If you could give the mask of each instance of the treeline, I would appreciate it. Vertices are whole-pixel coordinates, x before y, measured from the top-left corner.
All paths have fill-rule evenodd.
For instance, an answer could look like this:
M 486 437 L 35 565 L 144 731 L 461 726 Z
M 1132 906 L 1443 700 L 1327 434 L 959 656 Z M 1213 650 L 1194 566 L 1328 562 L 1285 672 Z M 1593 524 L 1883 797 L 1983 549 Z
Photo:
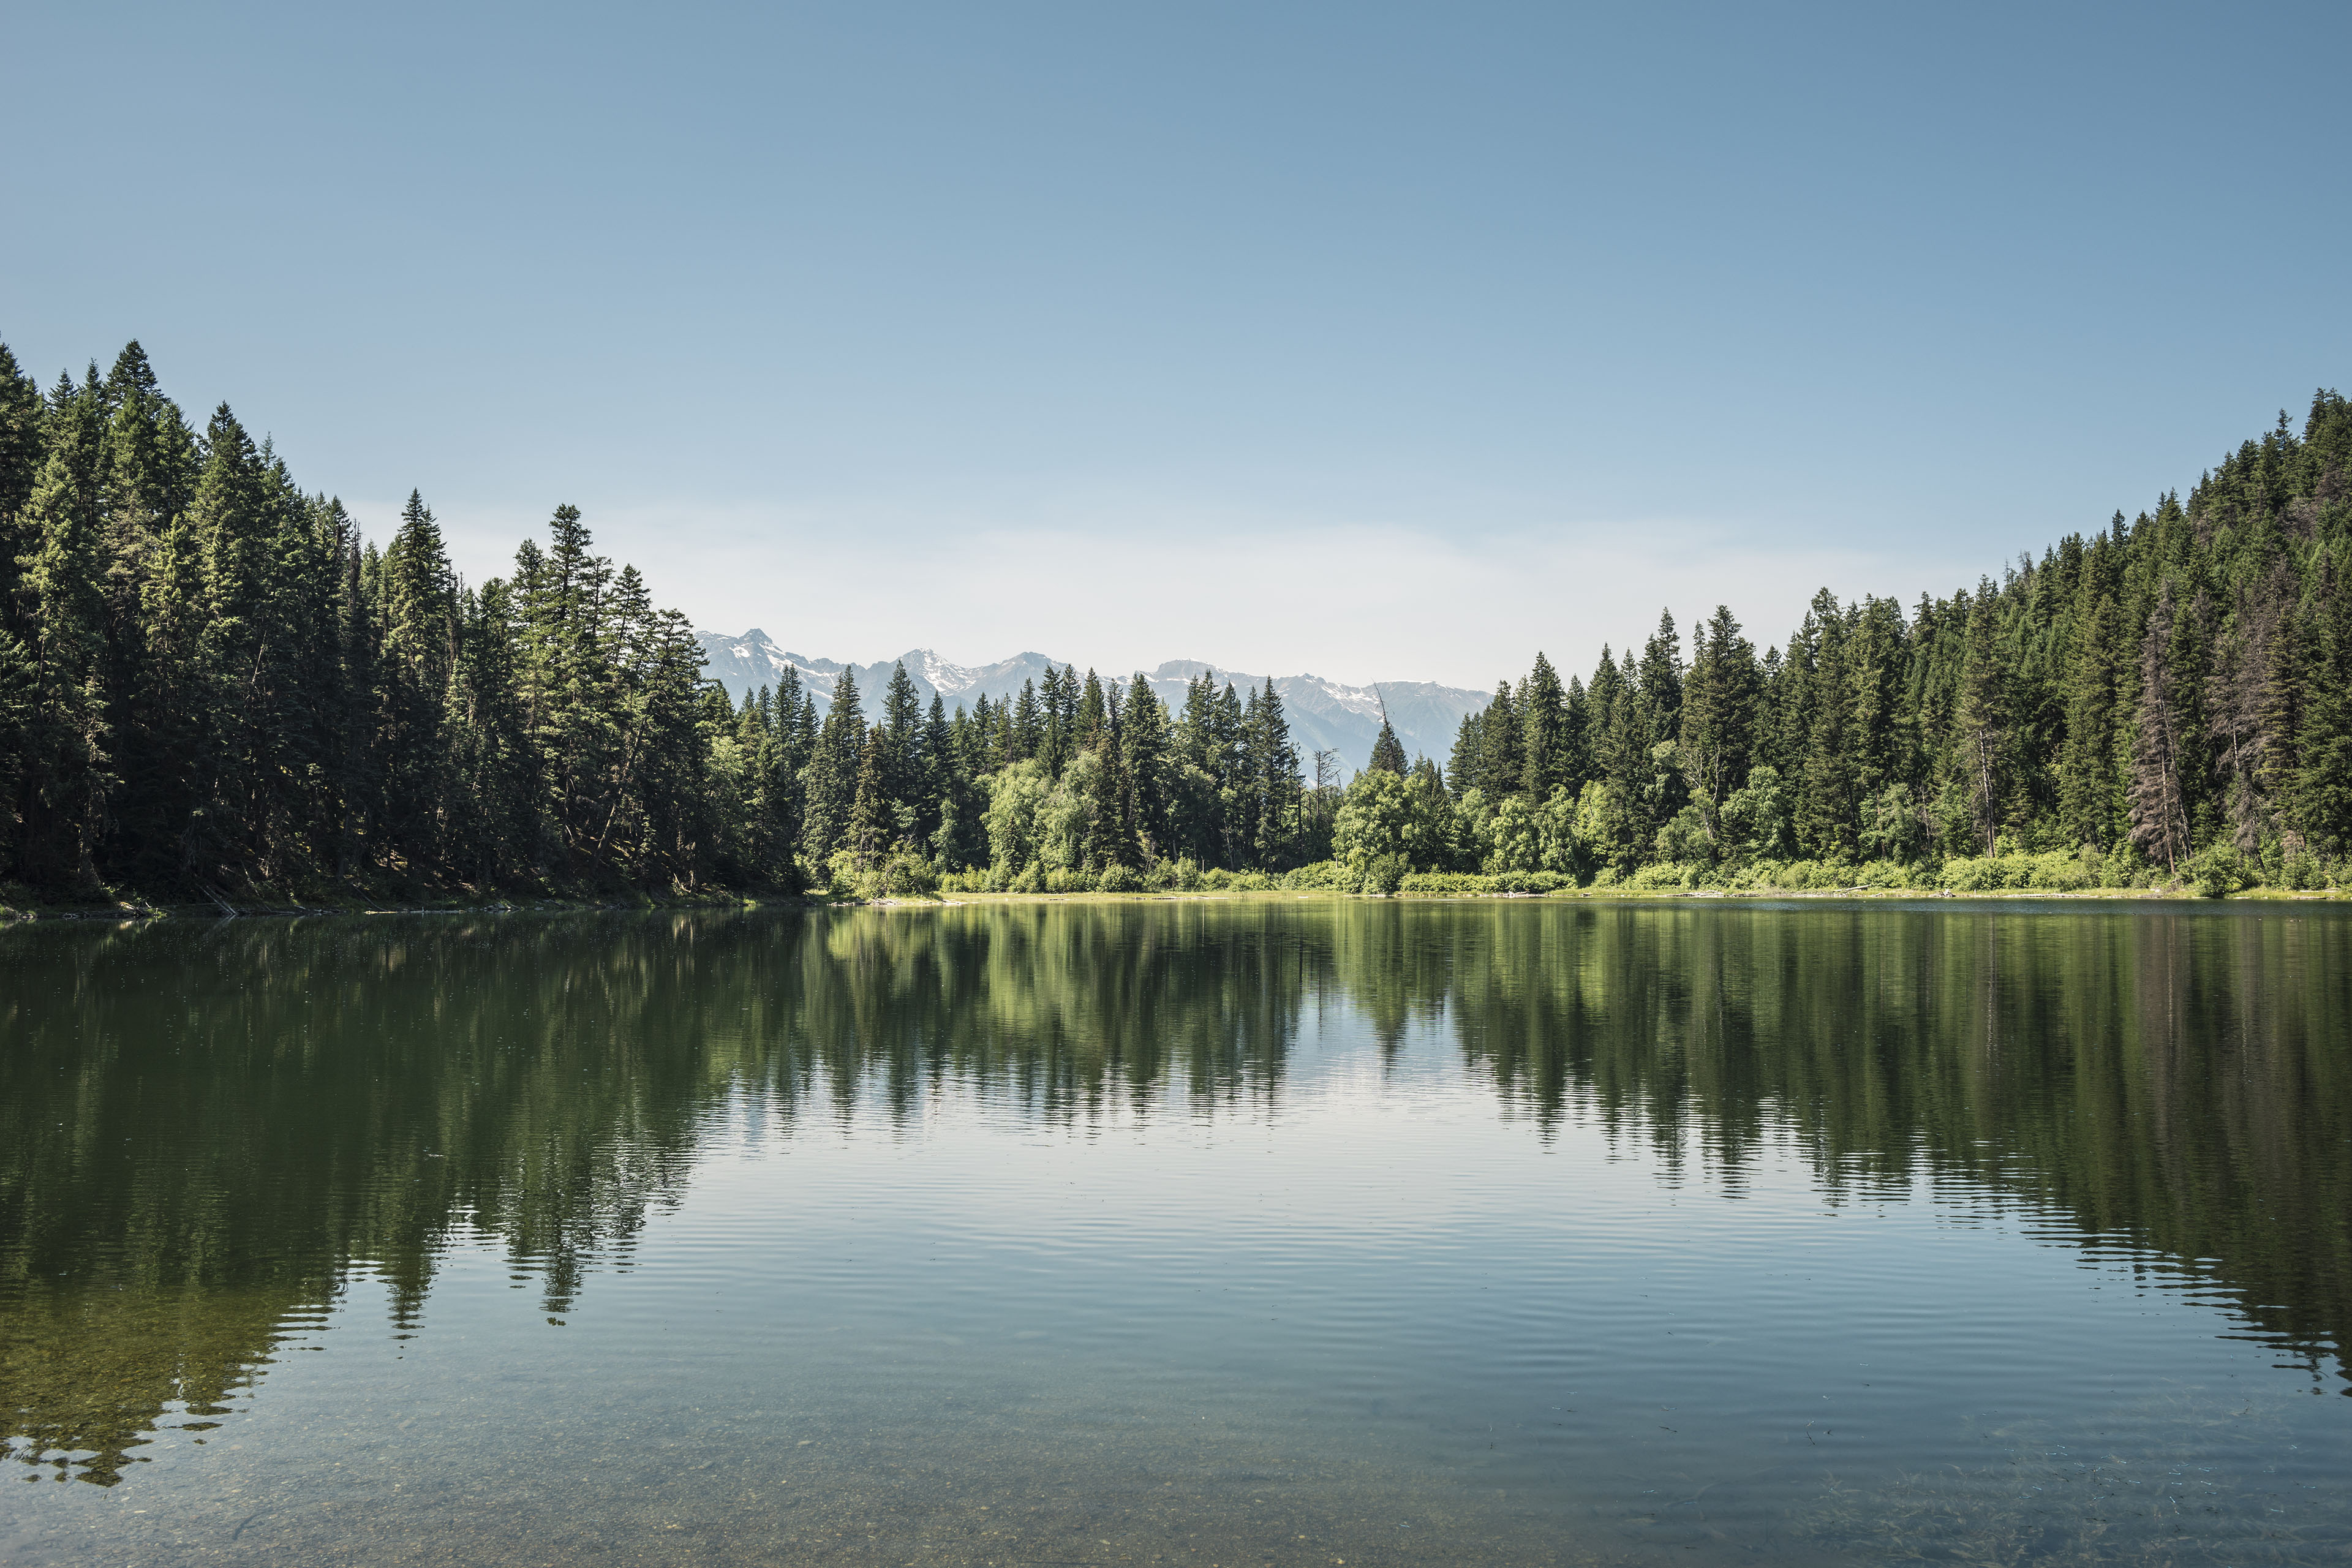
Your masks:
M 1407 757 L 1385 724 L 1368 769 L 1341 791 L 1324 752 L 1307 786 L 1278 695 L 1197 678 L 1172 713 L 1148 687 L 1060 668 L 1008 700 L 949 712 L 897 669 L 872 724 L 846 672 L 824 708 L 793 676 L 735 704 L 710 680 L 685 617 L 654 606 L 640 574 L 598 555 L 578 510 L 563 506 L 503 578 L 462 584 L 419 496 L 379 550 L 334 498 L 310 492 L 222 406 L 199 434 L 163 393 L 139 345 L 43 394 L 0 349 L 0 878 L 52 894 L 508 893 L 842 887 L 908 893 L 940 885 L 1061 889 L 1283 879 L 1292 885 L 1377 890 L 1605 883 L 2085 885 L 2330 880 L 2352 848 L 2351 410 L 2334 392 L 2227 458 L 2191 491 L 1943 600 L 1839 602 L 1824 590 L 1788 645 L 1758 652 L 1726 609 L 1682 637 L 1669 616 L 1647 643 L 1564 681 L 1546 658 L 1465 721 L 1446 765 Z
M 640 575 L 596 555 L 576 510 L 558 509 L 547 547 L 525 543 L 510 576 L 471 588 L 457 580 L 432 513 L 413 495 L 388 545 L 369 544 L 339 500 L 300 490 L 280 456 L 254 441 L 224 404 L 199 435 L 167 397 L 135 342 L 105 374 L 63 375 L 45 397 L 0 345 L 0 877 L 63 893 L 232 894 L 436 887 L 775 885 L 792 879 L 791 862 L 766 856 L 755 817 L 729 795 L 711 742 L 734 719 L 724 695 L 700 679 L 701 653 L 684 617 L 653 606 Z
M 895 668 L 875 723 L 866 723 L 853 675 L 843 671 L 820 724 L 814 700 L 788 670 L 782 689 L 748 694 L 740 711 L 740 745 L 765 759 L 759 774 L 774 781 L 810 872 L 842 885 L 862 878 L 869 891 L 913 891 L 934 886 L 941 876 L 1018 889 L 1141 886 L 1148 869 L 1176 877 L 1213 870 L 1283 871 L 1321 858 L 1328 850 L 1337 781 L 1307 788 L 1280 699 L 1270 680 L 1245 697 L 1205 672 L 1189 683 L 1182 710 L 1172 714 L 1139 673 L 1127 688 L 1068 666 L 1025 683 L 1018 696 L 949 712 L 935 693 L 926 711 L 903 665 Z
M 1726 609 L 1693 627 L 1687 658 L 1670 616 L 1639 652 L 1603 653 L 1590 679 L 1562 680 L 1546 659 L 1463 722 L 1444 777 L 1389 763 L 1353 784 L 1339 824 L 1343 859 L 1358 878 L 1459 871 L 1688 884 L 1759 880 L 2113 887 L 2195 879 L 2214 891 L 2252 878 L 2305 887 L 2333 877 L 2352 846 L 2352 410 L 2336 393 L 2320 392 L 2298 435 L 2288 420 L 2225 458 L 2189 495 L 2056 547 L 1950 598 L 1842 604 L 1824 589 L 1786 646 L 1759 653 Z
M 576 508 L 557 508 L 545 542 L 525 542 L 509 575 L 473 586 L 457 578 L 433 513 L 413 494 L 391 541 L 378 548 L 335 498 L 300 489 L 280 455 L 254 441 L 224 404 L 199 433 L 165 395 L 135 342 L 108 370 L 40 390 L 0 347 L 0 878 L 55 895 L 431 894 L 796 889 L 813 879 L 919 883 L 1011 858 L 1010 878 L 1097 879 L 1158 864 L 1285 869 L 1324 852 L 1336 792 L 1305 790 L 1278 697 L 1200 682 L 1173 717 L 1139 679 L 1128 690 L 1066 668 L 999 707 L 923 711 L 902 668 L 871 726 L 846 677 L 824 713 L 794 684 L 734 703 L 702 674 L 702 655 L 684 616 L 655 606 L 640 574 L 600 556 Z

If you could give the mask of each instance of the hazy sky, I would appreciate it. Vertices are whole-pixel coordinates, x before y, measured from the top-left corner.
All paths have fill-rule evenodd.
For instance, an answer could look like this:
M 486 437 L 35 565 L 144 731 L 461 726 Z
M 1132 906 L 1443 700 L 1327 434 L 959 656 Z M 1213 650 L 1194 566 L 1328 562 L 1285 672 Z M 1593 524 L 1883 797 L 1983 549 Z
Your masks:
M 435 507 L 469 577 L 496 574 L 559 500 L 581 505 L 605 547 L 707 628 L 764 627 L 798 651 L 862 661 L 922 643 L 970 662 L 1028 647 L 1113 668 L 1194 656 L 1247 669 L 1487 684 L 1546 650 L 1563 665 L 1727 601 L 1761 642 L 1781 640 L 1813 589 L 1939 594 L 2179 485 L 2323 384 L 2352 387 L 2343 79 L 2352 7 L 2306 6 L 1089 5 L 13 6 L 0 26 L 11 123 L 0 165 L 0 334 L 45 382 L 137 336 L 193 418 L 221 399 L 382 534 L 412 485 Z

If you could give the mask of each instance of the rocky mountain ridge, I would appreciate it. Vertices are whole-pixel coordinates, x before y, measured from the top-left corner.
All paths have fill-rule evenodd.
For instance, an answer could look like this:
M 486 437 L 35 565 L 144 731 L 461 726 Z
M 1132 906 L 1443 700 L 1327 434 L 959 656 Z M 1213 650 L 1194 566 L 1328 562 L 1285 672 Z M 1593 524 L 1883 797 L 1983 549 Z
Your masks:
M 1398 681 L 1355 687 L 1309 674 L 1274 677 L 1305 770 L 1311 777 L 1314 751 L 1333 751 L 1342 777 L 1366 765 L 1379 729 L 1382 704 L 1408 754 L 1426 754 L 1444 766 L 1463 715 L 1485 708 L 1490 694 L 1428 682 Z M 902 662 L 925 703 L 937 692 L 951 710 L 986 695 L 992 703 L 1017 695 L 1024 682 L 1041 679 L 1047 667 L 1070 662 L 1029 650 L 982 667 L 961 667 L 926 648 L 910 649 L 898 659 L 855 665 L 792 652 L 757 627 L 738 636 L 699 632 L 709 674 L 739 700 L 750 689 L 779 684 L 788 668 L 798 671 L 801 684 L 825 702 L 845 668 L 853 672 L 865 712 L 874 718 L 894 665 Z M 1265 678 L 1194 660 L 1171 660 L 1140 673 L 1171 710 L 1181 710 L 1187 683 L 1205 670 L 1242 689 L 1263 685 Z M 1123 685 L 1137 672 L 1121 670 L 1116 677 Z

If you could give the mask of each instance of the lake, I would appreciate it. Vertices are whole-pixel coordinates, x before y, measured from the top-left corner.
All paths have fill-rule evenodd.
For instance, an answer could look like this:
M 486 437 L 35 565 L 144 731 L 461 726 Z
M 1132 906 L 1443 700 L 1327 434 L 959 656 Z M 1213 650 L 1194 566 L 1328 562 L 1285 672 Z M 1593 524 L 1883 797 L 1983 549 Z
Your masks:
M 1437 901 L 1245 898 L 770 911 L 32 925 L 0 935 L 0 1559 L 32 1563 L 2324 1563 L 2352 1555 L 2352 909 L 2314 904 Z

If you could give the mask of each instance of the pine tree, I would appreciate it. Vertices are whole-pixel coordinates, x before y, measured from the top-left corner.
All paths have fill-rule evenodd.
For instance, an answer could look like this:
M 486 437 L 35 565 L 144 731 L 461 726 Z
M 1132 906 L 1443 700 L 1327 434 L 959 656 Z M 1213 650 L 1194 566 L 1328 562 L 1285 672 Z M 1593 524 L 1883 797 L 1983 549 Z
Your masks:
M 1567 694 L 1545 655 L 1538 650 L 1531 674 L 1519 686 L 1517 707 L 1521 728 L 1522 773 L 1516 786 L 1534 803 L 1548 801 L 1555 792 L 1569 785 L 1571 770 L 1569 750 L 1569 721 Z
M 1022 690 L 1013 710 L 1011 734 L 1013 749 L 1007 761 L 1017 762 L 1039 755 L 1045 742 L 1045 721 L 1034 680 L 1024 679 Z M 1052 674 L 1049 665 L 1049 679 L 1057 680 Z
M 2116 809 L 2120 793 L 2115 772 L 2117 618 L 2116 601 L 2095 578 L 2086 578 L 2078 594 L 2065 694 L 2065 736 L 2059 763 L 2061 813 L 2069 841 L 2106 851 L 2119 841 Z
M 45 410 L 37 383 L 21 371 L 12 352 L 0 342 L 0 631 L 30 636 L 30 606 L 25 603 L 18 587 L 22 557 L 32 552 L 38 540 L 37 531 L 24 514 L 44 461 L 43 428 Z
M 2336 855 L 2352 848 L 2352 587 L 2344 573 L 2330 562 L 2321 568 L 2305 623 L 2306 683 L 2298 716 L 2292 815 L 2299 834 L 2311 845 Z
M 386 759 L 383 829 L 386 844 L 411 863 L 428 864 L 439 858 L 438 818 L 447 787 L 448 737 L 445 732 L 446 708 L 455 668 L 457 633 L 456 581 L 436 521 L 414 489 L 383 563 L 385 634 L 381 675 L 385 683 L 383 718 L 383 753 Z
M 1719 605 L 1712 620 L 1694 626 L 1692 664 L 1683 691 L 1679 755 L 1693 802 L 1703 812 L 1709 835 L 1720 839 L 1717 816 L 1724 799 L 1746 783 L 1756 723 L 1759 679 L 1752 647 L 1727 607 Z
M 2185 727 L 2173 659 L 2177 614 L 2171 589 L 2168 583 L 2150 617 L 2141 645 L 2139 696 L 2135 722 L 2129 800 L 2132 837 L 2142 851 L 2175 874 L 2189 846 L 2189 819 L 2181 766 L 2181 737 Z
M 1409 765 L 1402 744 L 1396 736 L 1387 716 L 1383 703 L 1381 710 L 1381 725 L 1370 756 L 1369 768 L 1402 776 Z
M 1492 802 L 1520 790 L 1526 774 L 1525 728 L 1518 697 L 1507 678 L 1497 682 L 1495 693 L 1485 711 L 1480 730 L 1483 751 L 1477 784 Z
M 1969 608 L 1964 657 L 1956 717 L 1956 763 L 1964 781 L 1973 829 L 1987 854 L 1992 854 L 2002 816 L 2003 793 L 2008 778 L 2008 707 L 2007 673 L 1997 650 L 1992 586 L 1985 581 Z
M 1141 672 L 1134 674 L 1127 695 L 1121 726 L 1121 771 L 1124 792 L 1122 809 L 1141 865 L 1170 858 L 1172 846 L 1168 810 L 1167 755 L 1170 741 L 1167 711 Z
M 885 734 L 883 761 L 885 791 L 895 815 L 904 815 L 904 832 L 919 839 L 929 837 L 929 829 L 921 826 L 929 794 L 928 760 L 924 754 L 923 713 L 920 698 L 901 661 L 896 665 L 884 691 L 881 721 Z
M 848 837 L 859 783 L 866 728 L 853 670 L 842 669 L 806 771 L 803 853 L 820 868 Z
M 1849 690 L 1853 679 L 1848 653 L 1853 618 L 1825 587 L 1815 595 L 1806 623 L 1812 630 L 1809 689 L 1802 701 L 1807 719 L 1798 784 L 1795 825 L 1801 849 L 1822 858 L 1843 859 L 1857 847 L 1860 813 Z
M 1464 714 L 1459 722 L 1456 736 L 1446 768 L 1446 780 L 1452 793 L 1457 796 L 1478 786 L 1483 776 L 1484 746 L 1482 712 L 1474 710 Z
M 1289 865 L 1298 829 L 1298 809 L 1303 793 L 1297 752 L 1292 742 L 1281 700 L 1270 677 L 1260 692 L 1253 694 L 1250 711 L 1244 721 L 1244 770 L 1250 803 L 1245 818 L 1255 864 L 1270 870 Z
M 19 589 L 31 635 L 23 645 L 31 667 L 31 721 L 19 745 L 23 762 L 17 816 L 23 826 L 21 857 L 26 879 L 39 885 L 96 887 L 94 850 L 109 785 L 104 677 L 105 619 L 98 515 L 99 446 L 101 413 L 94 387 L 89 385 L 51 411 L 45 459 L 21 513 L 34 547 L 20 559 Z
M 895 814 L 887 791 L 887 740 L 881 724 L 864 730 L 855 776 L 854 795 L 845 834 L 845 845 L 855 868 L 862 872 L 875 868 L 886 858 L 892 841 Z

